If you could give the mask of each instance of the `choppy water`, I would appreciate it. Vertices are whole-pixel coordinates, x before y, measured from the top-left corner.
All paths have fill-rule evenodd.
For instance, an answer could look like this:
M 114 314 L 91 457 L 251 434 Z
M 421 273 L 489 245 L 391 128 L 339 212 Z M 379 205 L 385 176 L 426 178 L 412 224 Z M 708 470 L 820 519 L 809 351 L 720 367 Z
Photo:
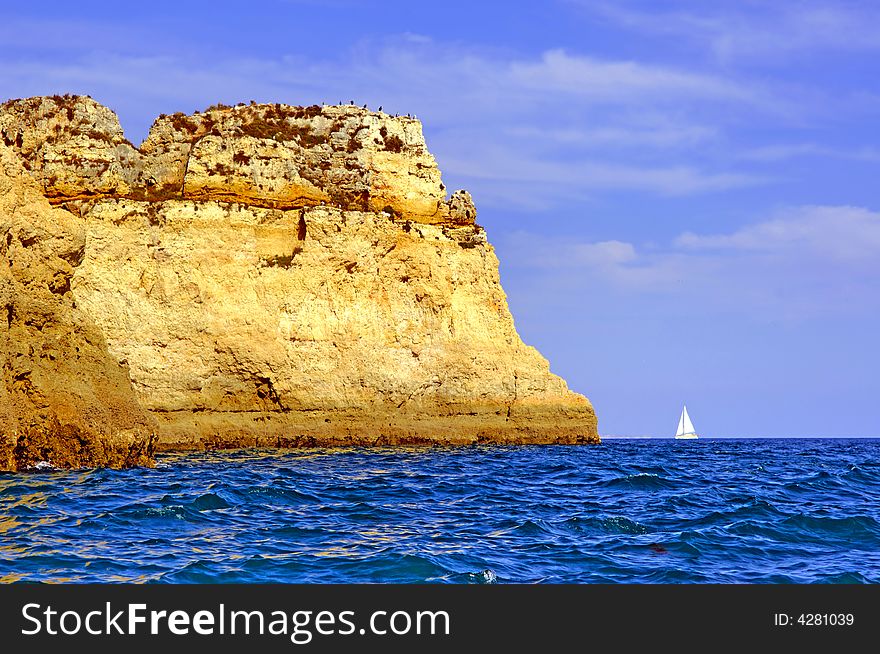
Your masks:
M 255 451 L 161 457 L 157 469 L 0 475 L 0 581 L 321 582 L 880 582 L 880 440 L 820 440 L 610 441 L 592 447 L 512 447 L 502 448 L 301 450 L 280 454 Z

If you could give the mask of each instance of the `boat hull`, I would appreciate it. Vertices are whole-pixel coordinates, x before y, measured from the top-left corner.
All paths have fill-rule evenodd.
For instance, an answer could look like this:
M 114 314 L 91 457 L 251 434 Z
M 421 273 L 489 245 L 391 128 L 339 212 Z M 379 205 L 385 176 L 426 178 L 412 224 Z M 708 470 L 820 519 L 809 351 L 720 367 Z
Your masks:
M 684 434 L 673 436 L 677 440 L 684 440 L 697 439 L 698 435 L 694 433 L 689 433 L 691 434 Z

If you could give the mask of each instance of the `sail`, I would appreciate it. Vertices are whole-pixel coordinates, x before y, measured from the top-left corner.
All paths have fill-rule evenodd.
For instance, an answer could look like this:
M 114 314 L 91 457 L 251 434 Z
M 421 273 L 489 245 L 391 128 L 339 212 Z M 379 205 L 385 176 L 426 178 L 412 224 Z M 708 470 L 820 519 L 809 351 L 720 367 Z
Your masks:
M 688 414 L 686 406 L 683 409 L 681 420 L 682 421 L 683 433 L 696 433 L 692 422 Z
M 677 429 L 675 435 L 677 436 L 682 434 L 685 433 L 684 428 L 684 422 L 685 414 L 683 411 L 679 420 Z

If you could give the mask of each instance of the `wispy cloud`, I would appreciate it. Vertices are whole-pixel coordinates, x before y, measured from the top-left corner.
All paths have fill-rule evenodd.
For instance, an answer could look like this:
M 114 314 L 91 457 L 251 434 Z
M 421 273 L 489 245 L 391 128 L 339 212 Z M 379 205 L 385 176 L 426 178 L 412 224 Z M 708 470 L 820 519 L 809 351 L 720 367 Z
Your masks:
M 832 51 L 872 51 L 880 49 L 880 8 L 870 3 L 824 2 L 798 1 L 760 4 L 738 2 L 692 3 L 677 11 L 640 9 L 618 3 L 573 0 L 575 4 L 620 26 L 644 33 L 696 42 L 707 48 L 720 59 L 749 58 Z
M 703 235 L 687 232 L 678 237 L 675 242 L 678 247 L 693 251 L 709 251 L 770 252 L 795 256 L 814 262 L 854 264 L 868 262 L 875 271 L 880 272 L 880 214 L 860 207 L 838 206 L 808 206 L 783 212 L 776 218 L 740 229 L 728 234 Z
M 534 269 L 570 276 L 575 269 L 587 285 L 609 284 L 622 292 L 654 293 L 671 296 L 688 295 L 697 306 L 721 308 L 735 306 L 740 313 L 759 312 L 769 319 L 858 311 L 877 306 L 880 300 L 875 291 L 880 280 L 880 213 L 859 207 L 839 206 L 806 206 L 787 209 L 768 219 L 728 233 L 714 234 L 683 233 L 663 248 L 618 241 L 586 242 L 561 238 L 552 238 L 522 231 L 512 234 L 504 243 L 507 266 Z
M 742 159 L 763 162 L 775 162 L 804 157 L 825 157 L 870 162 L 880 162 L 880 150 L 870 147 L 863 147 L 850 150 L 825 146 L 815 143 L 794 143 L 762 146 L 745 150 L 738 155 Z
M 67 91 L 89 93 L 119 111 L 133 140 L 142 138 L 153 116 L 178 110 L 191 111 L 220 101 L 231 103 L 250 100 L 298 103 L 353 101 L 399 113 L 414 113 L 424 119 L 431 146 L 446 174 L 473 188 L 480 203 L 502 201 L 545 207 L 572 201 L 599 189 L 630 190 L 667 195 L 710 193 L 767 182 L 768 175 L 733 169 L 721 162 L 703 163 L 698 145 L 716 138 L 726 125 L 725 115 L 733 110 L 748 115 L 767 111 L 775 99 L 760 85 L 668 67 L 594 57 L 555 49 L 530 57 L 440 42 L 424 36 L 408 34 L 381 42 L 362 41 L 349 51 L 321 61 L 298 56 L 219 58 L 215 60 L 193 60 L 185 53 L 145 55 L 87 51 L 64 59 L 26 55 L 0 60 L 0 87 L 17 95 L 48 94 Z M 523 181 L 534 187 L 530 198 L 520 198 Z M 675 157 L 663 156 L 662 150 L 676 150 Z
M 643 125 L 634 125 L 626 127 L 610 126 L 590 129 L 574 127 L 566 129 L 559 129 L 552 126 L 518 126 L 510 129 L 509 134 L 513 137 L 523 137 L 543 141 L 552 141 L 556 143 L 594 148 L 600 148 L 608 146 L 634 148 L 686 148 L 714 140 L 718 135 L 718 130 L 712 127 L 697 125 L 670 125 L 656 124 L 651 126 Z
M 545 190 L 549 193 L 566 193 L 565 189 L 596 190 L 636 190 L 671 196 L 729 190 L 767 183 L 773 178 L 743 173 L 714 172 L 684 165 L 637 165 L 582 158 L 561 160 L 500 145 L 489 148 L 485 142 L 469 143 L 455 141 L 453 145 L 443 139 L 439 151 L 446 169 L 473 180 L 516 183 L 519 187 L 508 199 L 508 203 L 516 204 L 525 187 L 531 195 Z
M 675 103 L 692 98 L 731 100 L 749 102 L 756 101 L 759 95 L 754 88 L 723 78 L 630 61 L 604 61 L 589 57 L 573 55 L 561 50 L 552 50 L 543 54 L 539 61 L 529 62 L 516 61 L 509 65 L 509 79 L 513 85 L 526 89 L 563 94 L 567 96 L 581 96 L 596 101 L 616 102 L 651 97 L 656 101 Z

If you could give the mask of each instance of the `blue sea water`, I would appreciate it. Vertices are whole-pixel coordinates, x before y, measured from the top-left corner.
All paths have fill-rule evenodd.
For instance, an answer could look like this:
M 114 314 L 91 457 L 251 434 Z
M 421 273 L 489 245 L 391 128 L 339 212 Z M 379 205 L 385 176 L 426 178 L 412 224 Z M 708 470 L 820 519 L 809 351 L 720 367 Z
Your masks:
M 297 450 L 284 452 L 246 451 L 160 456 L 157 468 L 0 475 L 0 581 L 93 582 L 439 582 L 443 583 L 740 582 L 880 582 L 880 440 L 803 439 L 705 440 L 609 440 L 597 446 Z

